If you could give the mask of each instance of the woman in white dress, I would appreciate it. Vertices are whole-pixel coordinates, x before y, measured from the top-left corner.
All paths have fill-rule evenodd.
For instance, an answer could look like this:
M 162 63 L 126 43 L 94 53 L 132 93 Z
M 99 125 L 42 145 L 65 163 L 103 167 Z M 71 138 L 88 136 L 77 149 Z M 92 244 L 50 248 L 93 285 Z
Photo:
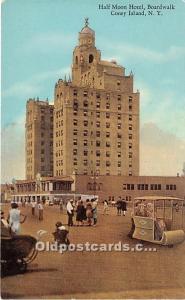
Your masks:
M 25 222 L 26 216 L 22 214 L 18 208 L 18 204 L 16 203 L 12 203 L 11 206 L 12 207 L 10 211 L 9 212 L 9 225 L 11 228 L 11 232 L 15 234 L 19 234 L 20 232 L 20 224 Z M 23 220 L 21 220 L 21 215 L 23 218 Z

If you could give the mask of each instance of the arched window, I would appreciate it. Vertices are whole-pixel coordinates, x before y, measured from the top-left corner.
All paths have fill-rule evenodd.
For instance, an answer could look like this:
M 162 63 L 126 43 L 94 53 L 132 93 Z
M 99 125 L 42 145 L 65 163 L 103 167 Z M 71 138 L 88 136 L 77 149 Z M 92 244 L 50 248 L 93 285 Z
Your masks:
M 89 63 L 92 63 L 94 58 L 92 54 L 90 54 L 89 57 Z

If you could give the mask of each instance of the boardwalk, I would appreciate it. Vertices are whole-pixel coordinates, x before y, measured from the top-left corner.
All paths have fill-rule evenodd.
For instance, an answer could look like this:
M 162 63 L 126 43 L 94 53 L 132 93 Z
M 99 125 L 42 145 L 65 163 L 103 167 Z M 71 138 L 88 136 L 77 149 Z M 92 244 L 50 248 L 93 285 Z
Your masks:
M 185 243 L 172 248 L 168 248 L 160 246 L 155 247 L 157 251 L 145 251 L 137 252 L 133 251 L 123 252 L 116 251 L 108 252 L 69 252 L 62 254 L 55 252 L 40 252 L 36 260 L 30 265 L 26 274 L 6 277 L 2 279 L 2 294 L 3 298 L 64 298 L 138 298 L 184 298 L 185 292 Z M 70 228 L 70 239 L 72 243 L 87 243 L 117 243 L 120 241 L 134 247 L 139 242 L 126 237 L 130 226 L 130 219 L 127 213 L 126 217 L 116 215 L 115 209 L 111 208 L 110 215 L 106 216 L 102 215 L 100 206 L 98 223 L 97 227 L 74 227 Z M 66 224 L 66 215 L 59 212 L 59 207 L 47 207 L 44 212 L 44 221 L 40 223 L 36 217 L 31 217 L 31 207 L 26 207 L 21 210 L 29 216 L 26 221 L 22 226 L 22 233 L 28 233 L 34 235 L 39 229 L 43 229 L 48 232 L 43 238 L 44 241 L 52 241 L 52 232 L 56 221 L 61 220 Z M 154 248 L 155 246 L 145 242 L 144 248 Z

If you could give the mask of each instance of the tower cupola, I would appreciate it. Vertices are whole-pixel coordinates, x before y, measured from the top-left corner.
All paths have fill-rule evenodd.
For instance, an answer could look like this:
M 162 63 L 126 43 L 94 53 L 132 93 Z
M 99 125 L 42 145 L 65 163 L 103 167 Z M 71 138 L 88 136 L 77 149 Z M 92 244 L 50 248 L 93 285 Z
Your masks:
M 95 45 L 95 34 L 94 30 L 93 30 L 89 27 L 89 23 L 88 18 L 85 18 L 85 25 L 79 33 L 79 45 L 82 46 L 84 45 L 89 46 Z

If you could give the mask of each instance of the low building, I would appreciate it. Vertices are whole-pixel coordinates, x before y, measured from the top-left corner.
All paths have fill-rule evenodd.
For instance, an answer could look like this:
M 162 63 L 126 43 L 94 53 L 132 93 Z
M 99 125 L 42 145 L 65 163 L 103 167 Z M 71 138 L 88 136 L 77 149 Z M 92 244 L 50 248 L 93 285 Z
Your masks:
M 54 177 L 42 177 L 38 178 L 35 180 L 17 180 L 15 186 L 16 187 L 14 193 L 13 198 L 16 202 L 29 201 L 27 202 L 34 201 L 44 201 L 46 200 L 53 201 L 56 196 L 60 196 L 70 194 L 72 193 L 72 187 L 73 179 L 70 177 L 65 176 L 65 177 L 58 178 Z
M 1 184 L 1 202 L 6 202 L 11 200 L 12 196 L 14 193 L 14 185 L 12 184 Z
M 124 198 L 128 201 L 132 201 L 135 197 L 142 196 L 153 195 L 168 196 L 172 196 L 179 197 L 185 199 L 185 177 L 176 176 L 172 177 L 154 176 L 102 176 L 94 174 L 93 176 L 73 175 L 74 182 L 73 185 L 76 193 L 89 194 L 94 194 L 98 195 L 100 200 L 105 200 L 103 199 L 112 200 L 116 200 L 120 196 Z

